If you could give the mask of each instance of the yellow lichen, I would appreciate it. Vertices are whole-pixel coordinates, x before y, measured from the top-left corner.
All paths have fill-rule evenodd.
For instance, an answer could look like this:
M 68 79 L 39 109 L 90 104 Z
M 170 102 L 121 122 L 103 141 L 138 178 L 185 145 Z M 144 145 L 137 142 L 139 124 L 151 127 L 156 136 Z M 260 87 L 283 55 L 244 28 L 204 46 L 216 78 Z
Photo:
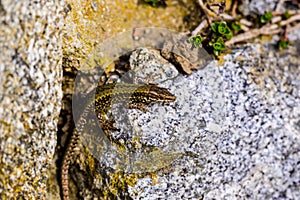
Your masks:
M 190 12 L 186 6 L 182 6 L 177 0 L 168 1 L 168 6 L 165 8 L 155 8 L 151 6 L 143 4 L 138 4 L 135 0 L 121 1 L 120 0 L 106 1 L 96 0 L 92 1 L 90 0 L 86 1 L 70 0 L 68 2 L 71 8 L 66 19 L 66 25 L 67 23 L 65 34 L 63 40 L 65 46 L 64 51 L 70 51 L 76 53 L 83 53 L 84 57 L 90 55 L 93 51 L 96 45 L 102 43 L 105 39 L 110 38 L 118 33 L 130 30 L 135 27 L 155 27 L 166 28 L 178 31 L 185 31 L 184 19 Z M 193 8 L 193 1 L 187 1 L 188 6 Z M 78 55 L 79 60 L 84 60 L 80 55 Z M 80 49 L 80 51 L 76 51 L 73 49 Z

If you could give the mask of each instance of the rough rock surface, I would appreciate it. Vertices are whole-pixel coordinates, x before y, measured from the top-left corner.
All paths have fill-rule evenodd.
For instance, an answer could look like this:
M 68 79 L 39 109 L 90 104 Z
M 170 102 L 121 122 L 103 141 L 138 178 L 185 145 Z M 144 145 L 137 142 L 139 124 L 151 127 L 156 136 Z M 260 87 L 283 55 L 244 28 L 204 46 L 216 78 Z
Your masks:
M 183 156 L 176 159 L 169 169 L 160 171 L 154 176 L 148 176 L 138 179 L 135 185 L 129 188 L 130 194 L 133 199 L 239 199 L 296 199 L 300 194 L 300 140 L 299 136 L 300 130 L 300 61 L 297 51 L 297 46 L 290 47 L 289 51 L 277 53 L 270 44 L 265 46 L 257 45 L 247 46 L 243 49 L 237 49 L 225 57 L 225 63 L 221 66 L 216 66 L 214 62 L 206 67 L 187 77 L 179 76 L 172 83 L 166 82 L 170 91 L 178 97 L 173 106 L 162 109 L 155 105 L 151 114 L 151 118 L 142 116 L 134 117 L 136 126 L 140 127 L 141 137 L 145 143 L 163 147 L 170 145 L 176 145 Z M 130 113 L 136 113 L 133 109 Z M 172 131 L 166 131 L 173 127 Z
M 257 14 L 262 15 L 266 13 L 264 12 L 269 12 L 273 11 L 276 7 L 276 2 L 277 4 L 278 0 L 268 0 L 262 1 L 250 0 L 246 0 L 244 1 L 243 1 L 241 6 L 240 7 L 240 8 L 245 15 Z
M 143 113 L 137 110 L 127 110 L 129 120 L 134 131 L 124 134 L 131 144 L 139 146 L 147 145 L 178 152 L 179 156 L 162 157 L 152 161 L 151 166 L 163 167 L 162 169 L 142 174 L 138 171 L 128 174 L 118 171 L 120 167 L 114 161 L 128 152 L 123 149 L 108 149 L 103 157 L 96 155 L 85 148 L 81 148 L 81 153 L 70 169 L 71 181 L 70 185 L 71 197 L 92 198 L 153 199 L 296 199 L 299 195 L 300 181 L 299 168 L 300 158 L 299 151 L 300 147 L 299 136 L 299 105 L 300 78 L 299 43 L 293 42 L 300 38 L 299 30 L 288 33 L 293 45 L 287 50 L 279 52 L 273 48 L 279 36 L 274 36 L 272 41 L 268 45 L 258 44 L 251 44 L 239 47 L 224 57 L 224 62 L 221 66 L 213 62 L 205 68 L 194 73 L 189 76 L 184 76 L 177 73 L 174 67 L 156 60 L 160 56 L 154 55 L 146 50 L 137 50 L 131 57 L 131 64 L 137 74 L 136 80 L 164 79 L 158 81 L 159 85 L 170 89 L 177 97 L 177 101 L 166 106 L 156 105 L 149 106 L 149 112 Z M 66 37 L 70 43 L 75 43 L 76 51 L 86 48 L 94 48 L 94 46 L 80 42 L 89 36 L 99 38 L 97 34 L 102 34 L 101 30 L 96 27 L 97 33 L 86 31 L 82 33 L 82 26 L 77 24 L 77 19 L 89 20 L 90 10 L 85 17 L 77 7 L 72 6 L 74 15 L 69 18 L 75 22 L 71 34 Z M 274 9 L 279 0 L 253 1 L 255 0 L 243 1 L 240 7 L 241 12 L 255 16 Z M 109 12 L 109 19 L 106 25 L 115 28 L 127 29 L 123 23 L 114 27 L 109 20 L 115 20 Z M 124 119 L 120 117 L 116 122 L 117 127 L 126 131 L 127 126 L 123 125 Z M 97 138 L 93 139 L 94 144 L 101 149 L 104 145 Z M 73 55 L 77 59 L 77 52 L 70 51 Z M 143 162 L 144 166 L 149 167 L 149 162 Z M 83 23 L 91 28 L 90 23 Z M 128 159 L 124 165 L 133 160 Z M 112 35 L 109 29 L 106 34 Z M 87 54 L 92 51 L 82 51 Z M 101 16 L 103 11 L 99 9 Z
M 62 77 L 61 68 L 61 31 L 64 15 L 61 2 L 53 1 L 19 1 L 1 0 L 0 5 L 0 108 L 0 199 L 46 199 L 46 184 L 48 175 L 49 165 L 52 161 L 56 142 L 57 121 L 60 110 L 62 94 L 61 89 L 61 81 Z
M 155 53 L 146 49 L 139 49 L 132 54 L 130 62 L 135 72 L 136 80 L 144 80 L 148 77 L 158 81 L 159 85 L 168 88 L 177 98 L 175 102 L 165 106 L 157 104 L 149 106 L 149 112 L 143 113 L 138 110 L 132 109 L 127 112 L 133 129 L 126 138 L 137 146 L 153 146 L 162 149 L 165 154 L 156 154 L 148 161 L 143 151 L 132 153 L 112 148 L 101 156 L 93 154 L 98 161 L 85 164 L 93 166 L 92 170 L 93 184 L 92 189 L 120 195 L 126 199 L 260 199 L 277 198 L 294 199 L 300 195 L 300 164 L 300 129 L 299 125 L 300 119 L 300 73 L 299 69 L 300 61 L 297 52 L 297 46 L 292 46 L 287 51 L 279 52 L 270 44 L 262 45 L 256 44 L 233 50 L 232 54 L 225 55 L 224 62 L 220 67 L 214 62 L 190 75 L 186 76 L 178 74 L 174 68 Z M 140 161 L 128 163 L 124 160 L 125 169 L 114 163 L 115 158 L 127 153 L 129 161 Z M 119 113 L 115 126 L 128 132 L 124 118 Z M 120 174 L 118 170 L 127 170 L 129 165 L 130 173 Z M 97 195 L 82 189 L 82 195 Z M 79 175 L 77 182 L 83 181 L 83 177 Z M 82 157 L 82 163 L 90 157 Z

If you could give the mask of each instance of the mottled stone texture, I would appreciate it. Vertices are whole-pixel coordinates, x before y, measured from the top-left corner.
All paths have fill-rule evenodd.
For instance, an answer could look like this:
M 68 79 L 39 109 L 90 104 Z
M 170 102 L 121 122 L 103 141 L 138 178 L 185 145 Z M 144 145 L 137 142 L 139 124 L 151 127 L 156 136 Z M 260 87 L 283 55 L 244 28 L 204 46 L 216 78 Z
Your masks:
M 299 199 L 300 193 L 300 69 L 298 42 L 294 41 L 294 46 L 290 46 L 287 50 L 279 52 L 274 48 L 275 44 L 249 44 L 241 48 L 235 49 L 224 57 L 224 62 L 220 67 L 214 62 L 188 76 L 178 76 L 166 87 L 178 98 L 169 106 L 160 107 L 153 105 L 150 110 L 151 118 L 142 115 L 138 116 L 131 111 L 134 126 L 140 127 L 140 140 L 146 144 L 152 144 L 169 148 L 173 144 L 178 152 L 182 152 L 182 156 L 173 162 L 168 169 L 160 170 L 155 175 L 136 178 L 134 185 L 128 185 L 129 196 L 133 199 L 145 200 L 164 199 L 202 199 L 206 200 L 243 199 Z M 147 59 L 147 55 L 141 51 L 131 62 L 139 64 L 138 70 Z M 143 72 L 150 74 L 148 64 L 138 75 Z M 149 65 L 153 69 L 153 62 Z M 171 131 L 164 131 L 171 127 Z M 163 84 L 169 84 L 168 80 Z
M 61 68 L 61 29 L 63 25 L 64 14 L 62 10 L 62 3 L 57 1 L 19 1 L 1 0 L 0 5 L 0 117 L 0 199 L 46 199 L 46 183 L 49 164 L 52 160 L 56 143 L 56 133 L 57 121 L 60 110 L 62 94 L 61 89 L 61 81 L 62 77 Z

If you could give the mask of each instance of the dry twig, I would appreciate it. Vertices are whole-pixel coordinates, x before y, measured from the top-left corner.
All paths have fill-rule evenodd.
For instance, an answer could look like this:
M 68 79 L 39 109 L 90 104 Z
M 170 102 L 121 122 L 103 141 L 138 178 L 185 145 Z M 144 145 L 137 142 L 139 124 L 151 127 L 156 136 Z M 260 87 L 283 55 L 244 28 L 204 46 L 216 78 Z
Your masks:
M 236 12 L 238 4 L 238 0 L 234 0 L 234 3 L 233 4 L 231 13 L 232 17 L 236 18 Z
M 199 4 L 199 5 L 203 11 L 206 17 L 209 24 L 210 26 L 212 22 L 212 21 L 210 17 L 211 16 L 215 16 L 215 13 L 214 13 L 207 8 L 204 4 L 202 0 L 198 0 Z
M 298 15 L 295 15 L 291 17 L 284 21 L 280 22 L 280 26 L 284 26 L 298 20 L 300 20 L 300 14 L 296 14 Z
M 242 28 L 245 32 L 235 36 L 230 40 L 225 42 L 225 46 L 230 46 L 236 43 L 245 41 L 259 36 L 260 35 L 268 35 L 277 34 L 284 30 L 280 29 L 285 26 L 285 37 L 287 33 L 300 27 L 300 22 L 292 27 L 287 26 L 296 21 L 300 21 L 300 11 L 290 10 L 285 11 L 292 15 L 291 17 L 286 20 L 282 21 L 282 16 L 284 13 L 280 11 L 283 5 L 286 0 L 279 0 L 275 10 L 272 14 L 278 17 L 274 17 L 270 23 L 260 28 L 250 29 L 253 23 L 244 19 L 240 20 Z M 195 36 L 209 25 L 211 26 L 212 22 L 216 20 L 220 20 L 221 19 L 227 21 L 231 21 L 236 19 L 236 10 L 238 6 L 238 0 L 234 0 L 231 11 L 231 15 L 223 13 L 221 14 L 217 14 L 209 9 L 203 2 L 203 0 L 198 0 L 199 5 L 202 11 L 204 12 L 206 20 L 204 20 L 200 23 L 196 29 L 191 32 L 192 36 Z
M 234 37 L 230 40 L 225 42 L 226 47 L 227 46 L 230 46 L 236 43 L 248 40 L 259 36 L 260 35 L 276 34 L 280 32 L 280 29 L 276 29 L 275 27 L 268 25 L 269 26 L 265 26 L 259 29 L 253 29 L 249 31 L 238 35 Z
M 248 31 L 244 33 L 242 33 L 234 37 L 230 40 L 226 42 L 225 43 L 226 46 L 229 46 L 239 42 L 245 41 L 259 36 L 260 35 L 270 35 L 279 33 L 281 31 L 280 27 L 286 26 L 292 22 L 300 20 L 300 14 L 296 15 L 295 15 L 286 20 L 280 22 L 279 25 L 275 24 L 266 25 L 259 29 L 253 29 Z M 297 28 L 294 27 L 299 27 L 298 24 L 292 28 L 288 28 L 286 31 L 288 32 Z
M 201 8 L 205 15 L 206 19 L 207 20 L 202 21 L 194 31 L 192 31 L 192 36 L 196 36 L 202 29 L 206 28 L 209 23 L 210 27 L 214 18 L 214 20 L 218 20 L 222 19 L 227 21 L 231 21 L 235 20 L 235 18 L 225 13 L 221 13 L 219 16 L 214 12 L 209 9 L 204 5 L 203 0 L 198 0 L 200 8 Z
M 193 37 L 195 36 L 203 29 L 206 27 L 207 27 L 208 23 L 207 24 L 207 20 L 203 20 L 198 26 L 195 30 L 194 28 L 194 32 L 193 30 L 191 34 Z

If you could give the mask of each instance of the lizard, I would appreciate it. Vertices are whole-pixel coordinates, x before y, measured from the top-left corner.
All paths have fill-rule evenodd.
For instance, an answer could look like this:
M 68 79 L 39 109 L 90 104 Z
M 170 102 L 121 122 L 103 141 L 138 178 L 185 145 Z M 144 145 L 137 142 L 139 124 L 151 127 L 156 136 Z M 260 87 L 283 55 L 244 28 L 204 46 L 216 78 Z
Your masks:
M 69 183 L 68 174 L 69 168 L 73 161 L 75 155 L 79 149 L 78 145 L 79 143 L 80 133 L 82 133 L 87 122 L 88 113 L 94 110 L 96 113 L 101 125 L 102 121 L 100 116 L 110 110 L 112 102 L 113 101 L 117 103 L 125 102 L 129 108 L 133 108 L 138 109 L 144 112 L 148 110 L 144 107 L 152 103 L 163 103 L 174 102 L 177 98 L 166 89 L 167 88 L 158 87 L 157 84 L 150 84 L 138 85 L 127 83 L 111 83 L 100 86 L 96 87 L 95 97 L 88 101 L 76 124 L 76 127 L 71 136 L 67 145 L 63 158 L 61 168 L 61 178 L 62 200 L 69 200 Z M 112 140 L 109 136 L 107 137 Z

